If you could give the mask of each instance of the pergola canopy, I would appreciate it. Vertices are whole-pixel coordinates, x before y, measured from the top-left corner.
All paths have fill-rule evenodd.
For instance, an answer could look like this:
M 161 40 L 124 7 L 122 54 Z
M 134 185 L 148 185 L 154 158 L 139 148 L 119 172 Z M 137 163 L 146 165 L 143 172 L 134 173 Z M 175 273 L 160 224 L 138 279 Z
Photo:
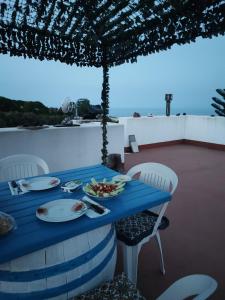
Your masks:
M 107 65 L 109 67 L 127 62 L 135 62 L 138 55 L 146 55 L 170 48 L 174 44 L 184 44 L 193 41 L 198 37 L 208 38 L 225 32 L 225 0 L 93 0 L 2 0 L 0 6 L 0 53 L 40 59 L 57 60 L 68 64 L 80 66 L 92 66 L 99 67 Z
M 225 33 L 225 0 L 2 0 L 0 4 L 0 53 L 32 58 L 60 61 L 71 65 L 103 67 L 102 104 L 103 113 L 102 122 L 102 134 L 103 138 L 102 157 L 103 164 L 107 163 L 107 117 L 109 105 L 109 67 L 122 64 L 126 62 L 136 62 L 138 55 L 146 55 L 168 49 L 174 44 L 183 44 L 193 42 L 197 37 L 210 38 Z

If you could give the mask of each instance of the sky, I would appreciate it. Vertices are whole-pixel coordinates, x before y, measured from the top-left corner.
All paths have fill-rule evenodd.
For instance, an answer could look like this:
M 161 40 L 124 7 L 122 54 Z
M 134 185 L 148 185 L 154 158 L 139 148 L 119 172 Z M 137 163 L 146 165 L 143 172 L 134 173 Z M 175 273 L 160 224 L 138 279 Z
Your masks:
M 173 93 L 172 107 L 178 110 L 184 111 L 186 110 L 213 111 L 211 104 L 213 96 L 218 96 L 215 90 L 218 88 L 225 88 L 225 35 L 211 39 L 204 39 L 200 38 L 194 43 L 180 46 L 175 45 L 169 50 L 143 57 L 139 57 L 137 63 L 118 66 L 110 69 L 110 106 L 113 108 L 140 108 L 159 109 L 165 106 L 165 93 Z M 0 96 L 6 97 L 17 100 L 25 100 L 40 101 L 50 107 L 60 107 L 65 98 L 70 97 L 73 101 L 82 98 L 88 98 L 92 104 L 99 104 L 101 100 L 102 74 L 102 68 L 80 68 L 53 61 L 40 61 L 33 59 L 26 59 L 0 54 Z

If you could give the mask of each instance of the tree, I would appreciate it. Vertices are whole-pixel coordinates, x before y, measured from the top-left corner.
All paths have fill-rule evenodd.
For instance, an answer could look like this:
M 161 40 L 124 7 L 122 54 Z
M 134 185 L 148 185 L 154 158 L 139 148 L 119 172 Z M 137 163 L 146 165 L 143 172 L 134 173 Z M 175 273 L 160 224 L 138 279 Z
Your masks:
M 215 103 L 210 104 L 215 108 L 215 112 L 217 115 L 225 117 L 225 89 L 216 89 L 216 91 L 219 95 L 223 97 L 223 99 L 222 100 L 216 97 L 212 97 L 212 99 Z
M 90 100 L 83 98 L 77 100 L 77 105 L 78 115 L 81 116 L 82 116 L 89 113 L 91 107 L 90 102 Z
M 2 112 L 17 111 L 17 107 L 16 102 L 4 97 L 0 97 L 0 111 Z
M 31 101 L 13 100 L 0 96 L 0 127 L 29 126 L 39 126 L 44 124 L 53 125 L 61 123 L 63 119 L 63 112 L 55 108 L 48 108 L 42 103 L 38 101 Z

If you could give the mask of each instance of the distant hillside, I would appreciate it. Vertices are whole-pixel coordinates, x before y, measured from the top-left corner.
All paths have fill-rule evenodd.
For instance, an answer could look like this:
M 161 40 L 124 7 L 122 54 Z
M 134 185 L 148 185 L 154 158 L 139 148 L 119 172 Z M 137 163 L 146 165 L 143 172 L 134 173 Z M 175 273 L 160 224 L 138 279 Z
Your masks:
M 45 124 L 52 125 L 61 123 L 64 117 L 62 111 L 55 108 L 48 108 L 42 103 L 38 101 L 32 101 L 12 100 L 8 98 L 0 96 L 0 127 L 9 127 L 37 125 L 41 125 Z
M 47 107 L 42 103 L 38 101 L 28 101 L 18 100 L 14 100 L 4 97 L 0 96 L 0 111 L 3 112 L 13 112 L 11 111 L 18 112 L 32 112 L 38 114 L 48 114 L 50 111 L 48 107 Z

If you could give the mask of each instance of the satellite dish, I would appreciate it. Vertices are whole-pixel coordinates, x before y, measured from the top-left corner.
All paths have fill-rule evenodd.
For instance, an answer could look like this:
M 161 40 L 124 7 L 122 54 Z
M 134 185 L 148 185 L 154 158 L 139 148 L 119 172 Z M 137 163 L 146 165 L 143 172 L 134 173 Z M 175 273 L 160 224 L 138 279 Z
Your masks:
M 68 113 L 71 112 L 71 104 L 72 102 L 70 98 L 68 97 L 67 96 L 63 102 L 62 107 L 61 105 L 62 110 L 64 113 Z
M 66 98 L 65 99 L 61 107 L 63 112 L 66 113 L 71 113 L 75 112 L 76 107 L 76 103 L 73 101 L 68 97 Z
M 77 111 L 77 107 L 76 102 L 72 101 L 69 97 L 66 97 L 62 104 L 61 108 L 63 112 L 63 113 L 67 114 L 67 116 L 63 121 L 64 124 L 73 124 L 73 120 L 75 119 L 79 119 L 79 117 Z

